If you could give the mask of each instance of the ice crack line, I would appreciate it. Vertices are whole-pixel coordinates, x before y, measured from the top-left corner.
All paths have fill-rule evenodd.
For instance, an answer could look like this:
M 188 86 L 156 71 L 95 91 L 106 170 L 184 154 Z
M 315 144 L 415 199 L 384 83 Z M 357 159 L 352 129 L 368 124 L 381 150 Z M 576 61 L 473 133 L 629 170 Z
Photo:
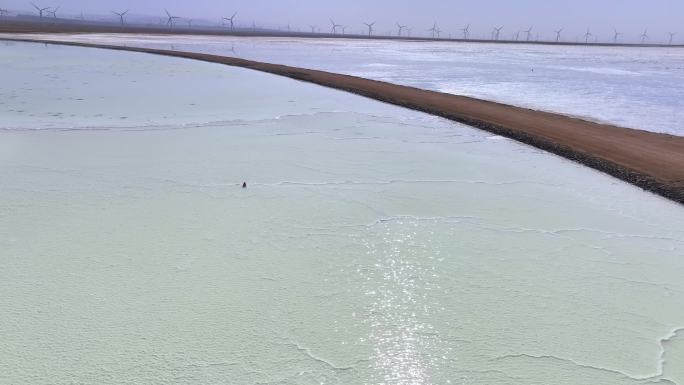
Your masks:
M 657 362 L 657 371 L 655 374 L 646 376 L 633 376 L 619 370 L 585 364 L 580 363 L 568 358 L 564 358 L 553 355 L 535 355 L 522 353 L 520 354 L 512 354 L 500 356 L 495 358 L 497 360 L 502 360 L 510 358 L 523 358 L 544 359 L 548 359 L 566 362 L 579 367 L 607 372 L 623 376 L 629 379 L 637 381 L 661 381 L 669 383 L 673 385 L 681 385 L 670 379 L 665 378 L 664 368 L 665 364 L 666 346 L 668 342 L 677 337 L 680 332 L 684 332 L 684 327 L 674 329 L 667 335 L 659 340 L 660 350 Z
M 343 371 L 352 370 L 356 368 L 353 366 L 339 366 L 323 358 L 317 356 L 312 352 L 310 348 L 301 345 L 296 341 L 290 338 L 289 339 L 290 344 L 294 346 L 301 352 L 305 354 L 313 360 L 323 364 L 327 366 L 336 371 Z
M 350 185 L 380 185 L 403 184 L 470 184 L 494 186 L 503 186 L 527 184 L 535 185 L 539 185 L 551 187 L 561 187 L 557 185 L 532 181 L 521 180 L 501 182 L 493 182 L 481 180 L 435 179 L 434 180 L 428 179 L 423 180 L 419 179 L 393 179 L 391 180 L 375 180 L 361 181 L 345 180 L 313 182 L 284 181 L 273 183 L 262 183 L 257 185 L 272 186 L 327 186 Z
M 679 327 L 673 329 L 668 335 L 660 339 L 659 343 L 660 347 L 660 352 L 658 361 L 657 365 L 657 369 L 660 374 L 657 376 L 664 376 L 664 369 L 666 361 L 665 358 L 667 350 L 666 345 L 671 341 L 678 336 L 679 333 L 684 332 L 684 327 Z

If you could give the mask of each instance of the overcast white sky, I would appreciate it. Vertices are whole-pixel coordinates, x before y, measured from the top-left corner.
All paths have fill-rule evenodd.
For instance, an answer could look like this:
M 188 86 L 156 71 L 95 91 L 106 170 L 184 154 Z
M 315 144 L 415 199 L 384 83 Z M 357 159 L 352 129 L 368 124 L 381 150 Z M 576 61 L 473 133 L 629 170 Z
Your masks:
M 348 31 L 359 32 L 363 29 L 362 21 L 377 21 L 377 31 L 384 33 L 395 29 L 396 21 L 414 26 L 414 34 L 427 34 L 427 29 L 436 21 L 448 37 L 449 32 L 455 35 L 466 24 L 471 23 L 474 36 L 488 36 L 494 25 L 503 25 L 502 37 L 510 37 L 511 33 L 534 26 L 535 32 L 547 37 L 554 36 L 552 30 L 565 27 L 567 40 L 583 34 L 588 27 L 604 41 L 612 38 L 614 27 L 625 33 L 625 37 L 635 40 L 647 27 L 652 40 L 665 40 L 668 31 L 676 31 L 681 27 L 684 36 L 684 0 L 470 0 L 229 0 L 34 0 L 40 6 L 59 6 L 64 13 L 106 14 L 115 9 L 131 9 L 131 14 L 161 16 L 167 7 L 174 15 L 197 19 L 202 18 L 218 21 L 220 16 L 238 12 L 237 21 L 239 25 L 251 25 L 253 21 L 260 25 L 274 27 L 290 24 L 303 30 L 308 29 L 307 25 L 314 24 L 329 30 L 329 18 L 348 26 Z M 0 7 L 29 12 L 32 8 L 26 0 L 0 0 Z

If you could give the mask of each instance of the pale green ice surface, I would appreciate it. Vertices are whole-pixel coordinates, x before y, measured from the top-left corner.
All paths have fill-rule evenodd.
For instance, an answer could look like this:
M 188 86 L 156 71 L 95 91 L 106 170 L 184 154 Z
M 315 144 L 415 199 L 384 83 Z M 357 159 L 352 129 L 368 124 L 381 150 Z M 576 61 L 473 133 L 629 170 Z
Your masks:
M 0 48 L 0 117 L 0 128 L 59 128 L 136 127 L 157 128 L 169 125 L 176 126 L 203 124 L 217 124 L 229 120 L 234 123 L 241 120 L 271 119 L 285 115 L 294 110 L 298 113 L 310 113 L 356 111 L 366 112 L 365 99 L 346 97 L 343 104 L 320 96 L 329 94 L 320 88 L 312 88 L 309 93 L 289 93 L 286 85 L 277 95 L 266 91 L 271 87 L 273 77 L 257 74 L 244 81 L 244 71 L 206 71 L 204 65 L 152 55 L 127 54 L 104 50 L 81 55 L 75 66 L 73 48 L 49 45 L 6 42 Z M 125 56 L 127 60 L 115 60 Z M 198 87 L 187 87 L 196 83 Z
M 0 141 L 0 384 L 429 384 L 684 384 L 684 211 L 682 207 L 569 161 L 459 124 L 288 79 L 218 65 L 136 54 L 18 44 L 2 50 L 4 93 L 27 100 L 27 116 L 0 109 Z M 50 72 L 44 61 L 55 60 L 55 77 L 28 77 L 34 71 Z M 113 116 L 123 113 L 130 118 L 129 128 L 120 128 Z M 77 84 L 84 80 L 118 87 L 99 89 Z M 69 118 L 56 119 L 41 112 L 57 110 Z M 83 103 L 63 101 L 84 94 Z M 87 114 L 103 110 L 101 121 Z M 96 129 L 57 129 L 53 127 L 91 127 Z M 19 87 L 44 90 L 34 94 Z

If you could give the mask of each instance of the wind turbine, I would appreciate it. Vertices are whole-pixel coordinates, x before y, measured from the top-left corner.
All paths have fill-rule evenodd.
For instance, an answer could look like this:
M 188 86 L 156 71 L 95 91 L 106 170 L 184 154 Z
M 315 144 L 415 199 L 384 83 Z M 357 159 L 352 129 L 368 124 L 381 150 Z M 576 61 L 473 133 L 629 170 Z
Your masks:
M 346 33 L 347 26 L 340 26 L 340 27 L 342 30 L 342 34 L 345 35 Z
M 614 44 L 617 44 L 618 39 L 621 34 L 622 36 L 622 33 L 618 32 L 617 29 L 614 28 L 614 38 L 613 40 Z
M 237 14 L 237 12 L 235 12 L 230 18 L 224 17 L 223 16 L 223 20 L 227 21 L 230 23 L 230 27 L 231 33 L 234 29 L 234 20 Z
M 176 19 L 180 19 L 180 17 L 174 16 L 171 15 L 167 9 L 164 9 L 166 14 L 167 14 L 167 20 L 166 24 L 172 28 L 173 28 L 174 24 L 174 22 Z
M 337 34 L 337 29 L 338 27 L 342 27 L 341 25 L 337 24 L 331 19 L 330 18 L 331 26 L 332 24 L 331 32 L 333 35 Z
M 669 43 L 667 44 L 672 45 L 674 37 L 675 36 L 677 35 L 677 32 L 668 32 L 669 36 Z
M 556 42 L 558 43 L 560 41 L 561 33 L 563 32 L 564 28 L 562 28 L 558 30 L 553 31 L 556 33 Z
M 309 25 L 310 29 L 311 27 L 311 32 L 312 34 L 317 32 L 316 31 L 317 26 L 313 25 Z
M 644 33 L 640 36 L 641 38 L 641 44 L 644 44 L 646 39 L 647 39 L 650 37 L 647 35 L 648 29 L 645 29 Z
M 494 40 L 499 40 L 500 33 L 503 28 L 503 26 L 502 26 L 498 28 L 495 27 L 493 32 L 493 36 Z
M 533 26 L 532 26 L 527 30 L 522 31 L 526 33 L 526 41 L 530 41 L 530 38 L 531 32 L 533 28 Z
M 5 9 L 1 8 L 0 9 L 0 18 L 4 17 L 5 14 L 9 13 L 9 11 Z
M 463 36 L 464 40 L 468 40 L 470 34 L 469 27 L 470 29 L 470 24 L 469 24 L 464 28 L 460 30 L 463 32 Z
M 518 31 L 512 34 L 513 38 L 515 41 L 519 41 L 519 36 L 521 32 L 522 31 Z
M 57 18 L 56 14 L 60 7 L 59 6 L 55 8 L 50 10 L 47 10 L 47 13 L 51 14 L 53 18 Z
M 401 24 L 397 22 L 396 24 L 398 28 L 398 36 L 402 37 L 402 33 L 405 28 L 407 28 L 407 26 L 405 25 L 401 25 Z
M 592 35 L 589 28 L 587 28 L 587 30 L 584 36 L 585 38 L 585 44 L 588 44 L 589 38 L 594 35 Z
M 50 9 L 50 7 L 46 7 L 42 8 L 33 3 L 29 3 L 39 12 L 39 17 L 42 19 L 45 11 L 49 11 Z
M 438 31 L 438 27 L 436 22 L 435 21 L 432 28 L 427 30 L 432 32 L 432 38 L 434 39 Z
M 123 25 L 125 24 L 125 20 L 124 19 L 125 15 L 130 11 L 128 10 L 123 11 L 125 12 L 120 12 L 112 11 L 112 13 L 118 16 L 119 16 L 120 20 L 120 24 Z
M 375 21 L 371 23 L 364 23 L 366 22 L 362 23 L 368 27 L 368 36 L 372 36 L 373 31 L 373 27 L 376 23 Z

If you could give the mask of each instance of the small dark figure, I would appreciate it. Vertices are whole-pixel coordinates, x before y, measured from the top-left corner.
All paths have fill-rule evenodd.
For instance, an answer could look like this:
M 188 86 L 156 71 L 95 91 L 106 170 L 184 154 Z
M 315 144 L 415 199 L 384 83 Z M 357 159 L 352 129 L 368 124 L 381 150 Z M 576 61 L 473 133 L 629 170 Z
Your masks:
M 247 188 L 247 186 L 246 182 L 243 182 L 242 187 L 243 188 Z

